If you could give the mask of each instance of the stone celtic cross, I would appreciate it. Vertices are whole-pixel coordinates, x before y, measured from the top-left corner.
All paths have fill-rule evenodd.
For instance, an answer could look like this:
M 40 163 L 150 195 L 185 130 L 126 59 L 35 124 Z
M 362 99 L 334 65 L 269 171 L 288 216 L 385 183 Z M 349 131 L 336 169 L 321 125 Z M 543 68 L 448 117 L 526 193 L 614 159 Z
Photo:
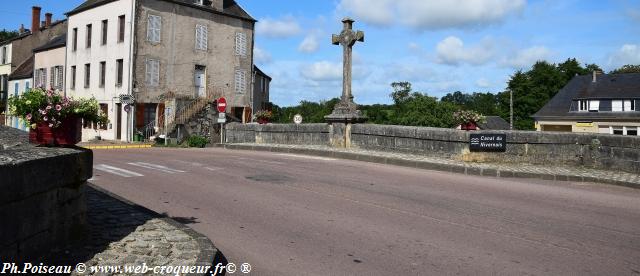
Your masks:
M 351 89 L 352 77 L 352 47 L 357 41 L 364 42 L 364 33 L 361 31 L 355 31 L 352 29 L 354 21 L 348 17 L 342 20 L 344 26 L 342 32 L 338 35 L 332 35 L 332 45 L 343 45 L 343 87 L 342 96 L 340 102 L 335 105 L 333 112 L 329 115 L 325 116 L 325 120 L 330 123 L 339 123 L 346 124 L 364 122 L 367 118 L 357 109 L 357 105 L 353 101 L 353 97 Z
M 357 41 L 364 42 L 364 33 L 361 31 L 354 31 L 352 28 L 355 21 L 349 18 L 342 19 L 344 26 L 342 32 L 338 35 L 332 35 L 332 45 L 343 45 L 343 89 L 341 102 L 346 103 L 351 103 L 353 97 L 351 92 L 352 74 L 352 47 Z

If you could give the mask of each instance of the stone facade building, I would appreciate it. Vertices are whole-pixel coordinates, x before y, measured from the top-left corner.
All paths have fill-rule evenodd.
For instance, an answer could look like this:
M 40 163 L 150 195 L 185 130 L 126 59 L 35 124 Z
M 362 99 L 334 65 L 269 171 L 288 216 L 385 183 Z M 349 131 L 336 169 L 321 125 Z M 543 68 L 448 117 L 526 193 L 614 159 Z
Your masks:
M 69 31 L 67 43 L 66 90 L 69 95 L 86 97 L 94 95 L 108 113 L 110 124 L 101 134 L 104 139 L 130 140 L 135 131 L 162 120 L 166 103 L 175 102 L 175 98 L 204 99 L 210 100 L 222 96 L 226 97 L 232 112 L 242 114 L 251 107 L 254 29 L 256 21 L 233 0 L 88 0 L 68 13 Z M 120 101 L 120 95 L 133 95 L 136 103 L 130 106 Z M 175 117 L 180 111 L 173 108 L 172 112 Z M 83 138 L 91 138 L 90 129 Z

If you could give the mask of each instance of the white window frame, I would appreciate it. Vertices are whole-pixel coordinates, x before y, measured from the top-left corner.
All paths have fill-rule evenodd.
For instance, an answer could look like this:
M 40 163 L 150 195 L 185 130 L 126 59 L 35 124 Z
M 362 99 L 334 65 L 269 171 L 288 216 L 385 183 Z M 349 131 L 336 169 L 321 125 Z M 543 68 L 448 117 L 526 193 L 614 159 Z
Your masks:
M 598 100 L 590 100 L 589 103 L 589 111 L 599 111 L 600 101 Z
M 589 111 L 588 100 L 578 100 L 578 111 Z
M 196 24 L 195 33 L 195 49 L 198 50 L 202 50 L 206 51 L 208 48 L 208 29 L 207 25 L 200 24 Z
M 147 41 L 148 41 L 152 43 L 159 43 L 161 42 L 161 38 L 162 20 L 161 16 L 148 14 L 147 31 Z
M 623 111 L 627 112 L 631 111 L 635 111 L 632 108 L 632 104 L 633 100 L 624 100 L 623 103 Z
M 624 105 L 622 100 L 612 100 L 612 112 L 622 112 L 623 110 L 623 105 Z
M 247 36 L 246 34 L 241 32 L 237 32 L 236 34 L 235 41 L 235 54 L 238 56 L 246 57 L 247 53 Z
M 145 76 L 145 83 L 150 86 L 159 86 L 160 61 L 156 59 L 147 59 L 146 61 Z
M 235 72 L 235 79 L 234 77 L 235 83 L 235 90 L 236 94 L 242 94 L 246 93 L 246 71 L 241 69 L 237 69 Z

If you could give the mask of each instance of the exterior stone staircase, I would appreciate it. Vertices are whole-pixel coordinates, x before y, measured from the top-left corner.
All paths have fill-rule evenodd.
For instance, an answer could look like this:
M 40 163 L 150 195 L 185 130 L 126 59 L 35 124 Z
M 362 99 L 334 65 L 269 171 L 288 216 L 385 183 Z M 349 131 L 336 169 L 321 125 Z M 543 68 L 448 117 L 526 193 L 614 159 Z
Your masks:
M 165 117 L 164 110 L 159 110 L 157 117 L 158 119 L 146 126 L 144 135 L 146 139 L 152 139 L 160 135 L 166 134 L 170 136 L 176 129 L 178 125 L 187 124 L 197 114 L 203 111 L 206 107 L 224 94 L 223 89 L 215 89 L 211 90 L 207 90 L 206 97 L 194 98 L 187 104 L 182 106 L 176 111 L 174 116 L 167 117 L 166 128 L 165 132 Z

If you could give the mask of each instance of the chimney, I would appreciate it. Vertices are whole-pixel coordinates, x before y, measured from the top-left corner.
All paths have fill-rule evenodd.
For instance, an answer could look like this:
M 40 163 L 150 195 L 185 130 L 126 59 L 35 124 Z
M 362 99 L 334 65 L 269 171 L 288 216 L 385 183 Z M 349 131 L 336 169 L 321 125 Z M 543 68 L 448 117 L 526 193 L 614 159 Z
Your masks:
M 222 11 L 223 9 L 223 4 L 224 0 L 211 0 L 211 5 L 215 10 Z
M 47 28 L 51 26 L 52 18 L 52 13 L 46 13 L 45 16 L 45 27 L 47 27 Z
M 593 73 L 593 77 L 592 82 L 595 83 L 597 82 L 597 71 L 594 70 Z
M 35 6 L 33 6 L 32 9 L 32 23 L 31 30 L 32 34 L 34 34 L 38 32 L 40 28 L 40 23 L 41 7 Z

